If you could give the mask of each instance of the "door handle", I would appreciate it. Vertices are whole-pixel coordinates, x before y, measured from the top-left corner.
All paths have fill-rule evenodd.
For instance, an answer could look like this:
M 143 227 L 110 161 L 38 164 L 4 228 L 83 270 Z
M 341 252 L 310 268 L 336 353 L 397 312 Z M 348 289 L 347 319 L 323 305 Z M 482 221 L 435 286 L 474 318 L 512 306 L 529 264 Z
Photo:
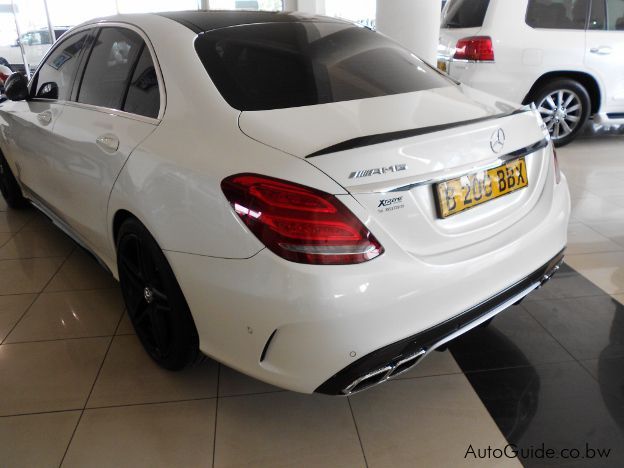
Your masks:
M 52 119 L 52 115 L 51 111 L 44 111 L 36 115 L 39 122 L 43 125 L 47 125 L 51 123 Z
M 612 51 L 612 47 L 608 46 L 598 46 L 600 47 L 595 47 L 590 49 L 590 52 L 594 54 L 601 55 L 610 55 Z
M 113 153 L 117 151 L 120 143 L 118 138 L 114 135 L 110 134 L 106 134 L 101 136 L 96 139 L 96 144 L 102 148 L 105 152 Z

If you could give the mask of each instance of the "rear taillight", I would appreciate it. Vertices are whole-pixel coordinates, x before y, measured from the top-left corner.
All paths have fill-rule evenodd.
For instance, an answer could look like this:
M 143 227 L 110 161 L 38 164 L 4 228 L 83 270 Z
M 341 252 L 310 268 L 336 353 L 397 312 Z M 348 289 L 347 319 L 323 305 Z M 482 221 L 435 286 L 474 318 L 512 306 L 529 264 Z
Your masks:
M 266 247 L 281 257 L 290 261 L 309 264 L 340 265 L 362 263 L 377 257 L 383 253 L 383 248 L 377 240 L 359 220 L 335 196 L 304 186 L 264 176 L 252 174 L 240 174 L 224 179 L 221 185 L 223 192 L 235 211 L 247 226 Z
M 487 36 L 475 36 L 471 37 L 463 38 L 457 42 L 455 54 L 453 58 L 459 60 L 482 61 L 494 61 L 494 56 L 493 43 L 491 38 Z
M 552 148 L 555 173 L 555 179 L 557 185 L 561 182 L 561 171 L 556 150 L 553 144 L 551 142 Z
M 5 73 L 0 72 L 0 84 L 4 84 L 9 75 L 3 74 Z

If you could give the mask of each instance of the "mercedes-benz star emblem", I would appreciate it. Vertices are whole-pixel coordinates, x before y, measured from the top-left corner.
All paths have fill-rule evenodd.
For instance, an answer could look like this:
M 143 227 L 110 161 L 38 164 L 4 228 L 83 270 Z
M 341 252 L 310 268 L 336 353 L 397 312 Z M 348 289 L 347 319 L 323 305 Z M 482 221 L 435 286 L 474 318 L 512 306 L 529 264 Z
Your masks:
M 494 153 L 499 153 L 502 151 L 505 144 L 506 137 L 504 132 L 502 128 L 500 128 L 494 132 L 491 138 L 490 144 L 491 148 Z

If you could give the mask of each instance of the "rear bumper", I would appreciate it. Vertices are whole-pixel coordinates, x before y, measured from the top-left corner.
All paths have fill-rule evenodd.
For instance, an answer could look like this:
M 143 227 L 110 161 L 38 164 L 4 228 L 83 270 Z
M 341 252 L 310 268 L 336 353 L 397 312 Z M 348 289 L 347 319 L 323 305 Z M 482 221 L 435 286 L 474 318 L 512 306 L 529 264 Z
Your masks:
M 379 349 L 365 356 L 333 376 L 317 388 L 315 392 L 333 395 L 348 395 L 376 385 L 409 369 L 437 348 L 492 318 L 540 287 L 556 273 L 563 261 L 564 251 L 562 251 L 547 263 L 520 281 L 483 302 L 456 316 L 442 323 L 410 337 Z
M 440 324 L 446 324 L 462 311 L 474 310 L 474 304 L 482 304 L 541 270 L 566 245 L 570 203 L 565 177 L 559 186 L 551 186 L 544 192 L 540 206 L 520 222 L 478 244 L 437 255 L 421 257 L 408 254 L 380 230 L 372 231 L 381 236 L 386 252 L 375 260 L 357 265 L 323 267 L 287 262 L 265 249 L 251 258 L 243 260 L 214 258 L 169 251 L 165 252 L 192 311 L 203 352 L 228 366 L 265 382 L 302 393 L 325 392 L 341 392 L 345 378 L 329 388 L 328 382 L 362 359 L 394 343 L 411 342 L 413 337 L 435 328 L 437 336 L 421 344 L 430 347 L 440 344 Z M 461 323 L 487 320 L 487 314 L 461 318 Z

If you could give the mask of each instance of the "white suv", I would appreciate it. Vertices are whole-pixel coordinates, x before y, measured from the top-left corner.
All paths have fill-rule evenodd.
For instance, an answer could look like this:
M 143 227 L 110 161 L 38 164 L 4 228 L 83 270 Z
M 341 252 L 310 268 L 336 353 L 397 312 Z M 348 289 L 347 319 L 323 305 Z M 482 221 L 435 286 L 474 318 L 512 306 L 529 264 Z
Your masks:
M 450 0 L 443 11 L 438 61 L 438 66 L 459 81 L 512 101 L 526 103 L 535 102 L 546 123 L 557 146 L 565 145 L 574 139 L 588 117 L 593 116 L 595 123 L 615 125 L 624 123 L 624 0 Z

